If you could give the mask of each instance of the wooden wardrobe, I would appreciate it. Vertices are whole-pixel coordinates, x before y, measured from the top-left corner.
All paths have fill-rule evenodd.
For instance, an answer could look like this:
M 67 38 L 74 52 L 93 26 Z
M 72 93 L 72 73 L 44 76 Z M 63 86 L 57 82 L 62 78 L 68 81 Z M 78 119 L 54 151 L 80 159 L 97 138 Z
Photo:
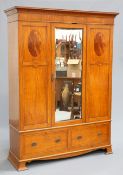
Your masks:
M 5 11 L 8 17 L 9 59 L 9 113 L 10 135 L 10 143 L 9 160 L 17 170 L 26 170 L 26 163 L 35 160 L 44 160 L 65 158 L 87 153 L 96 150 L 101 149 L 108 153 L 112 153 L 111 138 L 111 102 L 112 80 L 113 27 L 114 23 L 114 18 L 118 13 L 106 12 L 92 12 L 72 10 L 46 9 L 23 7 L 15 7 Z

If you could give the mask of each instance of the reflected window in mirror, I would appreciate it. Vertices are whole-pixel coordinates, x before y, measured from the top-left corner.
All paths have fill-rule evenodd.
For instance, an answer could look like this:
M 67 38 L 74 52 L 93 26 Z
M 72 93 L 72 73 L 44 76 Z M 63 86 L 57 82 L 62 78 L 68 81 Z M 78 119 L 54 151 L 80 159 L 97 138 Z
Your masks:
M 64 29 L 56 28 L 55 31 L 55 50 L 56 48 L 55 55 L 55 72 L 56 76 L 55 81 L 55 122 L 65 121 L 68 120 L 74 120 L 81 119 L 82 117 L 82 38 L 82 29 Z

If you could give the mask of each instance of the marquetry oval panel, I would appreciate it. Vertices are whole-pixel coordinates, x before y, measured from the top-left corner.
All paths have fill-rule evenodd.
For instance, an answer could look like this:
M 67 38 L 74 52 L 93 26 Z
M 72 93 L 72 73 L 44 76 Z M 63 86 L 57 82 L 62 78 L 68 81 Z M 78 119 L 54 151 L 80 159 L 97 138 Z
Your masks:
M 48 24 L 40 23 L 30 23 L 30 24 L 22 26 L 22 48 L 21 55 L 22 53 L 21 59 L 22 57 L 22 63 L 26 65 L 28 64 L 32 65 L 30 64 L 35 65 L 35 64 L 46 65 L 48 64 L 48 61 L 50 49 L 49 47 L 50 47 L 49 41 L 50 43 L 49 34 L 49 28 Z M 49 52 L 47 52 L 48 50 Z
M 112 60 L 111 59 L 112 50 L 110 49 L 112 44 L 112 37 L 111 33 L 112 31 L 110 26 L 90 26 L 88 32 L 87 36 L 88 34 L 87 48 L 88 62 L 92 64 L 96 64 L 100 63 L 98 64 L 108 63 Z
M 41 49 L 41 40 L 40 33 L 38 31 L 34 30 L 32 30 L 29 35 L 28 38 L 28 47 L 30 54 L 34 57 L 38 57 L 36 56 L 40 55 Z
M 105 50 L 105 45 L 106 47 L 104 35 L 100 32 L 99 32 L 95 35 L 94 42 L 94 49 L 97 56 L 99 56 L 103 55 L 103 54 Z

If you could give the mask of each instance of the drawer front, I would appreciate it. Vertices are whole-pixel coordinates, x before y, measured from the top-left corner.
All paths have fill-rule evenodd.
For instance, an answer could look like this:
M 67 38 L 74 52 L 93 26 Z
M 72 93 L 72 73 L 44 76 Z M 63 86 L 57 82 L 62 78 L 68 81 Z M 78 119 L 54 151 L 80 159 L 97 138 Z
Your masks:
M 110 129 L 109 124 L 96 124 L 92 125 L 87 125 L 72 127 L 71 130 L 71 150 L 83 149 L 87 149 L 89 148 L 101 146 L 105 145 L 110 144 L 109 133 Z
M 62 130 L 46 131 L 34 132 L 26 134 L 23 135 L 22 138 L 23 145 L 21 155 L 22 158 L 30 158 L 44 156 L 50 155 L 58 153 L 66 152 L 67 151 L 68 143 L 67 129 Z

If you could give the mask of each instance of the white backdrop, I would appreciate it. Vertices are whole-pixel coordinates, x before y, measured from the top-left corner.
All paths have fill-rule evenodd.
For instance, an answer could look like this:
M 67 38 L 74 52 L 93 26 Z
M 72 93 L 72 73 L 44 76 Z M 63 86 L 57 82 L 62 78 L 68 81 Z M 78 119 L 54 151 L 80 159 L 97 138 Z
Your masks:
M 107 175 L 111 174 L 117 175 L 115 174 L 122 175 L 123 173 L 122 161 L 123 153 L 123 141 L 122 137 L 123 129 L 123 84 L 123 0 L 24 0 L 0 0 L 0 173 L 3 169 L 3 171 L 0 175 L 9 175 L 9 172 L 13 175 L 17 174 L 11 166 L 6 159 L 8 152 L 9 145 L 8 128 L 8 43 L 7 22 L 7 18 L 3 11 L 3 10 L 13 6 L 28 6 L 39 7 L 67 9 L 89 10 L 92 11 L 111 11 L 120 12 L 119 16 L 117 16 L 115 20 L 114 33 L 114 40 L 113 63 L 113 77 L 112 114 L 113 123 L 112 124 L 112 137 L 113 149 L 115 153 L 111 157 L 107 157 L 97 156 L 93 159 L 95 154 L 89 157 L 79 158 L 74 161 L 73 162 L 71 158 L 69 161 L 61 161 L 56 163 L 46 164 L 40 167 L 40 164 L 34 165 L 40 169 L 36 169 L 37 175 L 39 172 L 44 174 L 48 173 L 48 168 L 50 174 L 62 174 L 66 171 L 70 171 L 66 175 L 73 174 L 86 174 L 97 175 L 95 174 L 102 175 Z M 33 171 L 33 168 L 32 171 L 28 171 L 26 174 L 30 175 Z M 82 162 L 83 166 L 79 163 Z M 52 167 L 55 166 L 55 169 Z

